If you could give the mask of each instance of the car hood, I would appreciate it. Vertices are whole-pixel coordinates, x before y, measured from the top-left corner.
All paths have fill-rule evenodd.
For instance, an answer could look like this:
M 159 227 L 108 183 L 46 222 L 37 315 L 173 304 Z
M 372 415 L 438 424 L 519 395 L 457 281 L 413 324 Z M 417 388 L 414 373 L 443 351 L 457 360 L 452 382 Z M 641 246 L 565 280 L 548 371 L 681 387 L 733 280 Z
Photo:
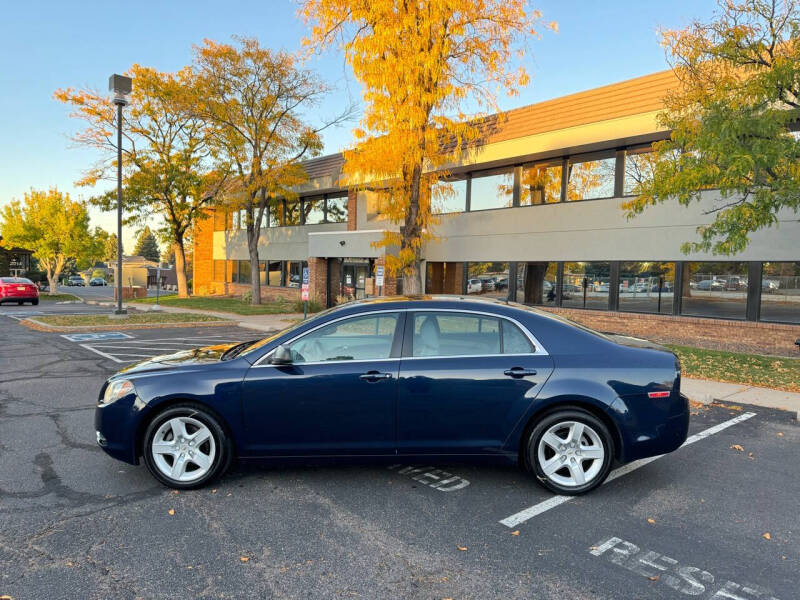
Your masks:
M 232 342 L 186 350 L 171 354 L 156 356 L 128 366 L 121 370 L 118 374 L 130 374 L 181 367 L 188 367 L 219 362 L 226 351 L 240 343 Z

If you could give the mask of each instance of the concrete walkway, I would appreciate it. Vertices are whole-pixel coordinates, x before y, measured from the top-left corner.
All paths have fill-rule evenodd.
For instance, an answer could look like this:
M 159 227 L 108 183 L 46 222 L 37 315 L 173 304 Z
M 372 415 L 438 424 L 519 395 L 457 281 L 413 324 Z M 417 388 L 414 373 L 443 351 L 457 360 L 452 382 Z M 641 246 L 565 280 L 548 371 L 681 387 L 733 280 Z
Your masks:
M 796 393 L 754 386 L 682 377 L 681 391 L 693 400 L 706 404 L 716 400 L 728 403 L 740 403 L 785 410 L 795 413 L 800 421 L 800 393 Z
M 265 332 L 275 332 L 286 328 L 303 318 L 303 313 L 289 313 L 254 315 L 239 315 L 234 313 L 174 307 L 159 305 L 157 311 L 168 313 L 191 313 L 208 315 L 231 320 L 237 323 L 239 327 Z M 138 304 L 129 305 L 139 311 L 154 311 L 154 305 Z

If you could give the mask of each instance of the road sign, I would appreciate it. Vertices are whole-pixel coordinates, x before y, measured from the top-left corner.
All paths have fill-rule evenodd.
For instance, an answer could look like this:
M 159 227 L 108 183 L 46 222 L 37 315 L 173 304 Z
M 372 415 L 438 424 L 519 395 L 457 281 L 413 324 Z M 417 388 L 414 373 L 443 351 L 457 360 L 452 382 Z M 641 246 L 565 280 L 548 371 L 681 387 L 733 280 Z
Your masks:
M 309 284 L 309 269 L 308 267 L 304 267 L 302 271 L 302 287 L 307 288 Z
M 309 299 L 309 291 L 307 287 L 308 286 L 306 286 L 302 288 L 301 293 L 301 300 L 304 301 L 308 301 Z
M 376 269 L 376 285 L 381 288 L 384 284 L 384 267 L 379 265 Z

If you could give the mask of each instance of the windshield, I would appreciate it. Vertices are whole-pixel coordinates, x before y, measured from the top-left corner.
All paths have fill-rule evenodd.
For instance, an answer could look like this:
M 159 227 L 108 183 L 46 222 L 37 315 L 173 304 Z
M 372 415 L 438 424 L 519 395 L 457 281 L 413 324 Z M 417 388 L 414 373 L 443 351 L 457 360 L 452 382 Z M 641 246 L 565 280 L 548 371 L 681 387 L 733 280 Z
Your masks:
M 32 284 L 33 282 L 27 278 L 15 277 L 2 277 L 0 280 L 3 283 L 11 284 L 15 283 L 22 284 Z
M 251 345 L 237 353 L 239 356 L 245 356 L 257 351 L 266 346 L 276 339 L 304 325 L 308 324 L 309 321 L 298 320 L 296 323 L 270 336 L 255 342 Z M 316 319 L 342 307 L 338 306 L 320 312 L 313 316 L 312 319 Z

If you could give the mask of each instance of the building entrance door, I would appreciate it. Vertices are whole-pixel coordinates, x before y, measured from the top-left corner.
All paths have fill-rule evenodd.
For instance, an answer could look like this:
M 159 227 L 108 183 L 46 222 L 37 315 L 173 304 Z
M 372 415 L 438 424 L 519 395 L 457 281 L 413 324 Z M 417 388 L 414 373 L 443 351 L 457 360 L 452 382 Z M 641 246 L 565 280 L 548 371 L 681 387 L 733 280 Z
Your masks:
M 363 262 L 345 262 L 342 267 L 342 295 L 346 297 L 350 297 L 354 299 L 362 299 L 366 297 L 365 290 L 366 280 L 370 272 L 370 261 L 364 258 Z

